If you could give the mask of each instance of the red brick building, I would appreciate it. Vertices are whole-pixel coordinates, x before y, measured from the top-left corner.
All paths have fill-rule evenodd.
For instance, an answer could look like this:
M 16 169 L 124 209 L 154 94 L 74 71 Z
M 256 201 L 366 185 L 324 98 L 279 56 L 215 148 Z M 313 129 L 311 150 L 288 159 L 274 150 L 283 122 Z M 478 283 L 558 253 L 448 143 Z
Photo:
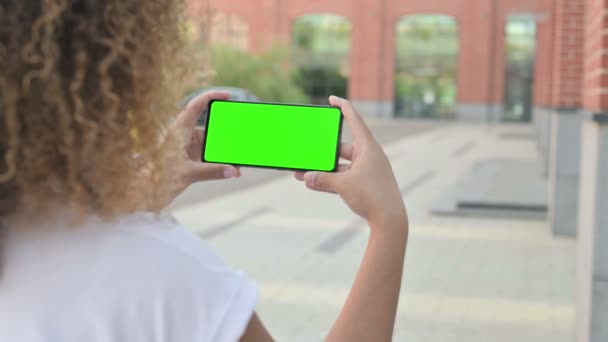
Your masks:
M 349 97 L 365 112 L 372 115 L 390 116 L 393 110 L 395 75 L 396 24 L 400 19 L 415 15 L 436 14 L 453 17 L 458 25 L 459 39 L 457 94 L 458 111 L 463 118 L 486 119 L 490 108 L 493 116 L 497 115 L 503 104 L 505 73 L 505 23 L 511 15 L 528 15 L 537 19 L 538 45 L 535 91 L 537 104 L 550 105 L 552 100 L 551 79 L 555 76 L 552 67 L 553 38 L 555 5 L 553 0 L 418 0 L 414 1 L 376 0 L 338 0 L 334 1 L 312 0 L 267 0 L 253 1 L 231 0 L 190 0 L 190 10 L 194 17 L 210 9 L 215 13 L 241 17 L 248 27 L 248 48 L 254 51 L 261 51 L 278 43 L 286 45 L 290 44 L 292 24 L 296 19 L 305 15 L 323 13 L 335 14 L 347 18 L 352 25 L 349 85 Z

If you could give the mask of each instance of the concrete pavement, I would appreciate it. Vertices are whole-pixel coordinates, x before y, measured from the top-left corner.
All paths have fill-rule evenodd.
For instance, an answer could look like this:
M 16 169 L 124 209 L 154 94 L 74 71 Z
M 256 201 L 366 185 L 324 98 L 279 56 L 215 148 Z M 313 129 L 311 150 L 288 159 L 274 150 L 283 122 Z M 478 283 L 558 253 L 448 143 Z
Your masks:
M 409 211 L 411 227 L 395 341 L 574 341 L 574 267 L 575 243 L 572 239 L 553 237 L 545 221 L 518 218 L 494 219 L 432 216 L 429 211 L 445 193 L 467 175 L 473 165 L 488 159 L 534 160 L 538 158 L 533 139 L 500 139 L 505 135 L 524 135 L 533 129 L 525 125 L 499 125 L 460 124 L 446 126 L 385 144 L 385 149 L 390 156 Z M 261 185 L 174 210 L 181 223 L 200 233 L 234 268 L 242 269 L 258 282 L 261 292 L 258 313 L 278 341 L 321 341 L 330 327 L 347 295 L 365 247 L 368 231 L 364 223 L 352 214 L 337 197 L 309 191 L 286 174 Z

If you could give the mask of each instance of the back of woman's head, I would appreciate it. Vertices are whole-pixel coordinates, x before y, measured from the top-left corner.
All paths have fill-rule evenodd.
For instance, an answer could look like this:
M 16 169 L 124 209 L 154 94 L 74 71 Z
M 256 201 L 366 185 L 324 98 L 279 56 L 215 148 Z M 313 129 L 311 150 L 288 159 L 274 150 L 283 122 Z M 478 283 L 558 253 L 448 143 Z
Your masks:
M 80 212 L 91 212 L 107 217 L 144 208 L 156 208 L 162 203 L 167 184 L 166 166 L 171 140 L 165 132 L 176 102 L 172 92 L 176 49 L 180 43 L 178 24 L 180 10 L 174 0 L 2 0 L 0 4 L 0 221 L 9 217 L 44 216 L 63 208 L 75 209 Z

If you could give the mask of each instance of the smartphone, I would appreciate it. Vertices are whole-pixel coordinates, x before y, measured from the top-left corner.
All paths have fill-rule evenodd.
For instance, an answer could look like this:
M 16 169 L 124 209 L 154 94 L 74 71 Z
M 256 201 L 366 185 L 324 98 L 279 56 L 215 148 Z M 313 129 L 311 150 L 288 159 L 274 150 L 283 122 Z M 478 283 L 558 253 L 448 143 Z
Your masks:
M 304 171 L 336 172 L 338 166 L 343 120 L 343 116 L 340 108 L 325 106 L 240 102 L 215 100 L 209 103 L 206 125 L 202 161 L 208 163 L 230 164 L 237 166 Z

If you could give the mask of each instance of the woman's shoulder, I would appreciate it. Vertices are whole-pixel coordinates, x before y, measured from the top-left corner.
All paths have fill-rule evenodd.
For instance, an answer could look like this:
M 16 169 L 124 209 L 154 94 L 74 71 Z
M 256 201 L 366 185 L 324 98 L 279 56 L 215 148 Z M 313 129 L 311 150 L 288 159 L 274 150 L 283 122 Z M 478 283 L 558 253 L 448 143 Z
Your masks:
M 105 231 L 109 231 L 111 235 L 119 236 L 123 239 L 132 240 L 139 248 L 136 252 L 154 251 L 154 258 L 163 257 L 173 258 L 186 262 L 191 262 L 210 269 L 216 268 L 223 269 L 227 267 L 217 253 L 194 232 L 180 224 L 173 216 L 148 213 L 140 213 L 126 216 L 107 224 L 109 229 L 100 229 Z
M 160 318 L 164 326 L 175 334 L 171 340 L 236 340 L 245 327 L 255 308 L 258 288 L 241 272 L 235 271 L 225 264 L 215 252 L 194 233 L 185 228 L 171 217 L 148 214 L 134 214 L 109 222 L 92 219 L 79 228 L 48 230 L 42 234 L 21 238 L 11 245 L 11 255 L 6 259 L 5 286 L 19 290 L 10 296 L 10 302 L 33 314 L 22 319 L 29 322 L 35 313 L 49 312 L 58 308 L 75 316 L 92 318 L 84 324 L 113 326 L 115 321 L 120 321 L 129 337 L 155 330 L 148 324 Z M 53 329 L 71 324 L 60 316 L 47 318 Z M 134 341 L 145 341 L 135 337 Z
M 115 278 L 119 276 L 126 282 L 146 281 L 163 283 L 163 279 L 179 279 L 192 281 L 205 280 L 200 286 L 218 281 L 239 278 L 242 274 L 231 269 L 208 244 L 203 241 L 192 231 L 183 226 L 171 216 L 148 213 L 138 213 L 120 217 L 107 222 L 92 216 L 75 228 L 64 222 L 54 222 L 46 227 L 41 227 L 33 233 L 17 234 L 9 247 L 16 253 L 7 261 L 19 270 L 28 270 L 32 267 L 40 267 L 42 271 L 47 266 L 57 271 L 72 273 L 80 272 L 88 278 Z
M 194 326 L 202 324 L 206 327 L 204 334 L 211 334 L 209 340 L 237 340 L 255 309 L 258 294 L 256 286 L 244 273 L 232 270 L 212 249 L 193 232 L 185 228 L 172 217 L 149 214 L 136 214 L 119 220 L 108 230 L 114 230 L 111 240 L 115 240 L 116 253 L 110 253 L 121 259 L 115 259 L 112 264 L 126 263 L 125 268 L 120 271 L 123 277 L 133 277 L 135 282 L 131 292 L 136 292 L 144 288 L 149 288 L 143 292 L 152 292 L 140 297 L 147 302 L 152 298 L 163 303 L 170 302 L 172 307 L 179 308 L 180 316 L 187 313 L 199 319 L 191 322 Z

